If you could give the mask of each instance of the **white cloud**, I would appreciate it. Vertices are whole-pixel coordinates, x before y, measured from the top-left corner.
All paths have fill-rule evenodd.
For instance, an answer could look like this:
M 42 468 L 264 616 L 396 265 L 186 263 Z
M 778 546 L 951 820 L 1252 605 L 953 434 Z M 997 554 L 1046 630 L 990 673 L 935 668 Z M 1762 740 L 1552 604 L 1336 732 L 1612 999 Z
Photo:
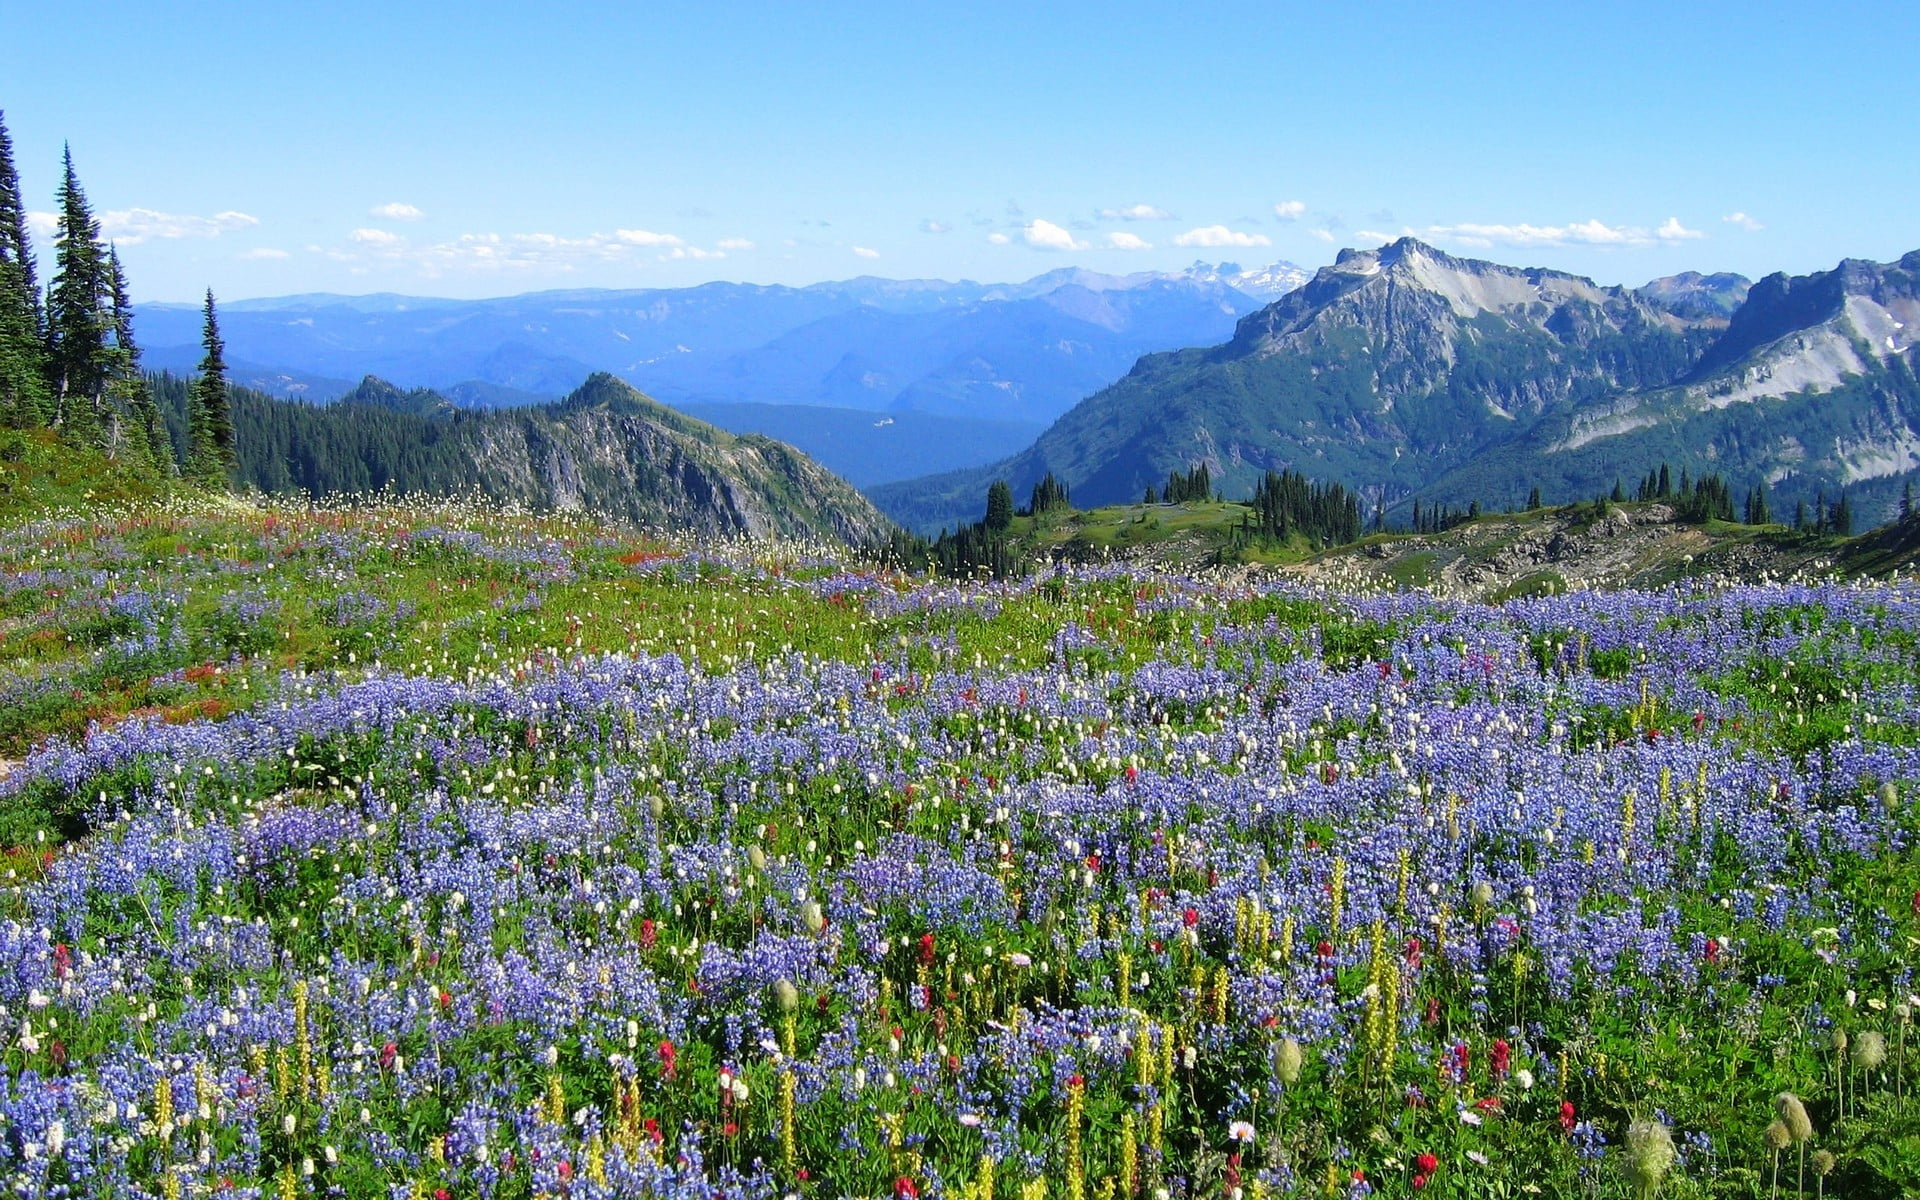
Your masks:
M 1147 250 L 1152 248 L 1151 244 L 1134 234 L 1122 231 L 1108 233 L 1107 244 L 1109 248 L 1128 251 Z
M 1704 233 L 1686 228 L 1675 217 L 1652 231 L 1640 226 L 1610 225 L 1596 219 L 1563 225 L 1507 224 L 1468 223 L 1430 226 L 1420 236 L 1477 247 L 1501 245 L 1522 247 L 1555 246 L 1641 247 L 1704 237 Z
M 1747 232 L 1756 232 L 1766 228 L 1763 224 L 1743 211 L 1737 211 L 1720 218 L 1725 223 L 1731 224 Z
M 952 226 L 936 220 L 928 219 L 922 221 L 919 228 L 921 232 L 931 234 L 942 234 L 952 231 Z
M 391 231 L 373 228 L 351 230 L 346 243 L 325 252 L 361 273 L 374 264 L 413 268 L 429 278 L 456 271 L 568 271 L 583 263 L 630 261 L 637 252 L 654 251 L 659 260 L 723 258 L 726 251 L 689 247 L 674 235 L 628 230 L 571 237 L 542 232 L 511 234 L 467 233 L 453 240 L 419 245 Z
M 1119 208 L 1107 208 L 1099 210 L 1097 214 L 1101 219 L 1111 220 L 1115 219 L 1127 221 L 1154 220 L 1172 220 L 1173 215 L 1160 207 L 1142 203 L 1137 203 Z
M 756 244 L 751 240 L 743 238 L 727 238 L 718 242 L 719 248 L 726 251 L 750 251 L 756 248 Z
M 214 238 L 223 233 L 258 226 L 258 219 L 242 212 L 230 211 L 217 213 L 210 217 L 166 213 L 142 208 L 106 211 L 98 219 L 103 240 L 131 246 L 153 239 Z M 56 231 L 51 224 L 45 231 L 49 236 Z M 41 227 L 35 221 L 36 232 Z M 43 214 L 51 219 L 54 214 Z
M 395 202 L 376 206 L 370 210 L 369 215 L 378 218 L 409 221 L 421 219 L 425 214 L 418 207 L 405 203 Z
M 208 217 L 167 213 L 143 208 L 107 211 L 98 218 L 102 239 L 122 245 L 136 245 L 149 240 L 160 239 L 210 238 L 259 225 L 259 219 L 243 212 L 225 211 Z M 57 213 L 36 211 L 25 214 L 32 234 L 50 240 L 58 234 L 59 218 Z
M 1005 245 L 1010 243 L 1011 239 L 1007 234 L 999 232 L 995 232 L 988 235 L 987 239 L 990 244 L 999 245 Z
M 1329 230 L 1323 229 L 1315 229 L 1310 231 L 1311 235 L 1317 239 L 1325 243 L 1332 243 L 1334 240 L 1334 236 Z
M 676 247 L 683 244 L 682 239 L 675 235 L 644 230 L 618 229 L 614 235 L 623 243 L 644 247 Z
M 1265 236 L 1232 230 L 1222 224 L 1192 229 L 1174 238 L 1175 244 L 1184 247 L 1201 247 L 1205 248 L 1238 247 L 1242 248 L 1271 246 L 1271 240 Z
M 852 248 L 854 254 L 860 257 L 868 259 L 876 259 L 881 256 L 877 250 L 870 248 L 856 245 Z
M 1084 249 L 1086 244 L 1076 241 L 1068 230 L 1044 219 L 1036 219 L 1024 227 L 1023 236 L 1026 243 L 1033 248 L 1052 251 Z
M 1354 235 L 1357 240 L 1363 243 L 1375 243 L 1384 244 L 1396 240 L 1394 234 L 1369 230 L 1356 230 Z
M 1290 200 L 1273 204 L 1274 216 L 1283 221 L 1295 221 L 1304 214 L 1307 206 L 1301 200 Z
M 243 252 L 237 256 L 243 260 L 257 261 L 286 259 L 290 257 L 289 252 L 281 249 L 266 247 L 257 247 Z

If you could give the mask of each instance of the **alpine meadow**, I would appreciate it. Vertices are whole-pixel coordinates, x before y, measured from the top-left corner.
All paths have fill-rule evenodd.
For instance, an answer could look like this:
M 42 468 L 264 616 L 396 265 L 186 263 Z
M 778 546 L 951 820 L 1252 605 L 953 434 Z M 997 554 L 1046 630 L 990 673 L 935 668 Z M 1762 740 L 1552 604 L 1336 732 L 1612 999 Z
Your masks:
M 1902 8 L 1549 11 L 1106 6 L 612 5 L 211 12 L 108 2 L 65 20 L 21 12 L 0 49 L 0 1108 L 0 1192 L 132 1200 L 1361 1200 L 1827 1200 L 1920 1198 L 1920 227 L 1920 141 L 1901 113 L 1920 17 Z

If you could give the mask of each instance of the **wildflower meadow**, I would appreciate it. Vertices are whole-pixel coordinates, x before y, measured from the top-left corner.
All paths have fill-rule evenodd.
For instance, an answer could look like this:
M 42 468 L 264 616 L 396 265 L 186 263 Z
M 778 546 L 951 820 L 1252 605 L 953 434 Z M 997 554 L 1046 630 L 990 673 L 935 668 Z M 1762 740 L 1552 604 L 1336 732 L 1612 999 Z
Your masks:
M 1914 965 L 1920 946 L 1920 586 L 1816 581 L 1550 596 L 1485 607 L 1416 593 L 1343 595 L 1284 582 L 1088 566 L 999 583 L 906 577 L 823 547 L 688 544 L 642 532 L 444 504 L 314 508 L 196 501 L 46 518 L 0 538 L 0 1184 L 19 1197 L 872 1197 L 1032 1200 L 1405 1196 L 1898 1197 L 1920 1188 Z

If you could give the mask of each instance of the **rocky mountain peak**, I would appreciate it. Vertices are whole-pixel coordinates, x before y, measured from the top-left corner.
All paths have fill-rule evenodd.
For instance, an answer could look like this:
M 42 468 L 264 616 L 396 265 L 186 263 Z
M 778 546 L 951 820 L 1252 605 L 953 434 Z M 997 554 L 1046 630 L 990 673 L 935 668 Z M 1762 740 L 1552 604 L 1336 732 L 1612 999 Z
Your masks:
M 1797 277 L 1775 272 L 1752 285 L 1739 309 L 1732 314 L 1726 333 L 1707 351 L 1693 373 L 1696 378 L 1708 376 L 1752 355 L 1771 353 L 1776 344 L 1792 338 L 1795 352 L 1806 351 L 1808 339 L 1834 343 L 1833 351 L 1855 359 L 1852 346 L 1863 343 L 1874 358 L 1908 351 L 1920 333 L 1920 251 L 1911 252 L 1895 263 L 1883 264 L 1848 258 L 1831 270 Z

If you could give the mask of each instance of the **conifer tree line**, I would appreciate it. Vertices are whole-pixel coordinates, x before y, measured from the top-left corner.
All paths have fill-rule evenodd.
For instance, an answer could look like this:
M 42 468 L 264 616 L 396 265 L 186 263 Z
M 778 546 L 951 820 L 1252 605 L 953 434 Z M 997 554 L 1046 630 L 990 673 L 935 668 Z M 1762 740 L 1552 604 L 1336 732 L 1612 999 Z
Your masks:
M 204 331 L 207 354 L 194 395 L 191 437 L 185 457 L 176 455 L 146 374 L 142 371 L 126 277 L 115 247 L 105 241 L 78 178 L 70 148 L 63 154 L 62 177 L 55 198 L 54 274 L 42 292 L 28 230 L 26 208 L 4 115 L 0 112 L 0 424 L 17 429 L 51 429 L 67 442 L 167 473 L 179 471 L 199 481 L 222 485 L 237 462 L 224 366 L 212 295 L 207 293 Z
M 1201 462 L 1184 473 L 1177 471 L 1170 472 L 1164 491 L 1158 491 L 1149 484 L 1144 497 L 1144 503 L 1151 504 L 1161 503 L 1174 504 L 1195 501 L 1207 501 L 1215 498 L 1209 469 L 1206 463 Z
M 1251 509 L 1236 534 L 1241 539 L 1283 543 L 1298 533 L 1313 543 L 1331 546 L 1359 540 L 1362 521 L 1358 496 L 1338 483 L 1320 484 L 1292 471 L 1275 472 L 1270 470 L 1257 483 L 1249 503 Z
M 1413 502 L 1409 519 L 1408 531 L 1418 534 L 1430 534 L 1444 532 L 1479 517 L 1482 511 L 1480 503 L 1476 498 L 1465 507 L 1447 506 L 1431 503 L 1423 508 L 1417 499 Z

